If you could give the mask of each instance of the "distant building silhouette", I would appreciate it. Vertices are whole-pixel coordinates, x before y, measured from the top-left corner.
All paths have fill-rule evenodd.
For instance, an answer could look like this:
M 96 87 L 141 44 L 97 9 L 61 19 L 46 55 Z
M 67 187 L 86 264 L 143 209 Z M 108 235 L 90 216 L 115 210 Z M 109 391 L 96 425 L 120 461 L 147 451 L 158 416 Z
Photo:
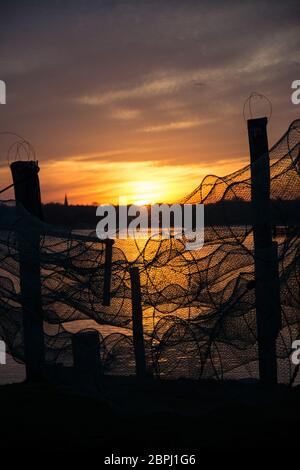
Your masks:
M 68 207 L 69 204 L 68 203 L 67 194 L 65 194 L 64 205 L 66 207 Z

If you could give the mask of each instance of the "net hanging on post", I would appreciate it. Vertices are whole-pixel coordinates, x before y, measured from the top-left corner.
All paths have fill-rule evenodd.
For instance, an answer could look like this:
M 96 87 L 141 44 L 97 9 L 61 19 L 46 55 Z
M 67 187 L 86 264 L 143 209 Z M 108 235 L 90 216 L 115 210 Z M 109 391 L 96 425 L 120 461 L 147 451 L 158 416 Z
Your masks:
M 137 254 L 134 262 L 129 262 L 126 253 L 115 244 L 112 248 L 111 287 L 110 305 L 103 305 L 103 294 L 105 258 L 105 246 L 97 239 L 57 229 L 34 217 L 16 205 L 15 201 L 3 201 L 0 205 L 0 338 L 4 339 L 9 353 L 18 361 L 24 362 L 24 351 L 20 291 L 19 255 L 18 244 L 21 236 L 27 237 L 22 228 L 27 224 L 40 235 L 41 286 L 44 322 L 45 361 L 49 363 L 72 364 L 72 333 L 91 328 L 98 330 L 102 372 L 109 374 L 135 374 L 135 362 L 132 341 L 132 323 L 130 269 L 133 265 L 139 268 L 140 273 L 146 359 L 148 368 L 155 374 L 164 377 L 212 378 L 216 379 L 258 377 L 258 354 L 254 289 L 254 270 L 251 204 L 250 165 L 224 177 L 206 176 L 198 187 L 183 199 L 181 203 L 203 203 L 205 207 L 205 246 L 200 251 L 185 251 L 183 242 L 179 240 L 149 240 L 144 245 L 136 244 Z M 273 238 L 278 243 L 281 310 L 282 323 L 277 342 L 278 381 L 288 383 L 295 380 L 295 367 L 290 360 L 292 341 L 300 337 L 300 119 L 293 122 L 286 133 L 270 150 L 271 176 L 271 207 Z

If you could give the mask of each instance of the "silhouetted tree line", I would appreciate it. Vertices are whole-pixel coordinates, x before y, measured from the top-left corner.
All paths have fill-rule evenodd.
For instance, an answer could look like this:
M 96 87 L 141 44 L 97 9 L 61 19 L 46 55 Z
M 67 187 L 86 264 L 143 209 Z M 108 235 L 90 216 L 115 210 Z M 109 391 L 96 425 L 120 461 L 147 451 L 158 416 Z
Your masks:
M 96 206 L 92 205 L 71 205 L 67 206 L 57 203 L 48 203 L 43 206 L 44 217 L 46 222 L 56 225 L 75 228 L 85 228 L 94 229 L 100 219 L 96 214 Z M 247 225 L 252 224 L 251 203 L 239 199 L 228 201 L 221 201 L 215 204 L 211 204 L 205 205 L 205 226 L 212 225 L 228 226 L 233 225 Z M 300 199 L 289 201 L 285 201 L 279 199 L 271 201 L 271 212 L 274 225 L 299 225 L 300 205 Z M 118 221 L 118 213 L 119 207 L 115 205 Z M 151 206 L 148 206 L 149 220 L 150 222 L 150 210 Z M 134 217 L 129 217 L 128 219 L 129 223 Z M 173 223 L 173 218 L 171 215 L 171 226 Z

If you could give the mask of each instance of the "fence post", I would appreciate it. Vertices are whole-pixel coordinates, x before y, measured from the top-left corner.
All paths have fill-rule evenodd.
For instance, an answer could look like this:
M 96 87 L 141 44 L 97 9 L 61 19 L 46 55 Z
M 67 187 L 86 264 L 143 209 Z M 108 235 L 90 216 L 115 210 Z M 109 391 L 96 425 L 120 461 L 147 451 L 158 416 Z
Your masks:
M 72 335 L 72 341 L 73 361 L 76 380 L 79 386 L 88 386 L 94 388 L 98 386 L 101 372 L 100 343 L 98 331 L 82 331 Z
M 27 381 L 37 381 L 42 379 L 44 364 L 44 343 L 43 320 L 41 290 L 40 267 L 40 233 L 37 226 L 33 227 L 25 220 L 21 221 L 21 230 L 18 234 L 18 239 L 21 299 L 23 314 L 24 346 L 26 373 Z M 10 165 L 14 185 L 15 197 L 16 201 L 22 205 L 25 209 L 35 217 L 42 218 L 42 212 L 39 179 L 38 174 L 39 168 L 37 162 L 33 161 L 16 161 Z
M 105 245 L 105 253 L 104 270 L 103 291 L 103 298 L 102 302 L 104 306 L 110 306 L 111 290 L 111 281 L 112 259 L 112 248 L 114 241 L 110 239 L 107 239 Z
M 133 333 L 133 340 L 134 350 L 136 365 L 136 374 L 138 378 L 145 378 L 147 374 L 146 360 L 143 331 L 143 315 L 141 299 L 140 276 L 138 267 L 131 267 L 130 270 L 131 287 L 132 309 Z
M 272 231 L 270 197 L 270 165 L 267 132 L 267 117 L 248 120 L 248 133 L 251 163 L 251 194 L 253 226 L 254 256 L 255 282 L 255 298 L 259 359 L 259 370 L 260 380 L 266 384 L 277 384 L 277 366 L 276 341 L 281 325 L 280 287 L 278 265 L 277 243 L 272 241 Z

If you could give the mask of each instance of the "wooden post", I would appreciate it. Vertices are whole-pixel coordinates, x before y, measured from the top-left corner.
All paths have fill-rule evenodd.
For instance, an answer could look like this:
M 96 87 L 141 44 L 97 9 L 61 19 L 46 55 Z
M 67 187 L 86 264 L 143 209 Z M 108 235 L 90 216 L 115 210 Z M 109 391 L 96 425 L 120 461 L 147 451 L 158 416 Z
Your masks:
M 78 385 L 93 387 L 98 387 L 101 371 L 100 342 L 98 332 L 94 330 L 95 331 L 83 331 L 72 335 L 72 339 L 73 361 L 76 378 Z
M 15 196 L 16 201 L 19 203 L 29 212 L 43 221 L 43 216 L 41 202 L 41 197 L 39 179 L 38 175 L 39 169 L 37 161 L 17 161 L 10 164 L 14 186 Z
M 147 374 L 146 363 L 145 348 L 144 344 L 143 327 L 143 315 L 141 299 L 140 276 L 138 267 L 131 267 L 130 270 L 131 287 L 132 307 L 133 335 L 133 340 L 134 350 L 136 365 L 136 374 L 138 378 L 145 378 Z
M 112 248 L 114 241 L 109 239 L 108 239 L 105 244 L 105 252 L 104 271 L 103 292 L 103 300 L 102 302 L 104 306 L 109 306 L 110 304 L 111 292 L 111 279 L 112 257 Z
M 248 132 L 251 162 L 251 191 L 253 226 L 255 277 L 255 299 L 259 356 L 259 368 L 260 380 L 266 384 L 277 384 L 277 366 L 276 341 L 281 325 L 280 285 L 279 280 L 278 266 L 277 243 L 272 241 L 272 231 L 270 201 L 270 165 L 267 134 L 267 117 L 248 120 Z
M 21 298 L 23 313 L 24 347 L 26 371 L 26 375 L 27 381 L 37 381 L 42 380 L 44 364 L 44 344 L 43 321 L 41 290 L 40 267 L 40 258 L 39 254 L 40 246 L 40 233 L 37 224 L 30 220 L 22 213 L 21 208 L 17 208 L 24 217 L 21 221 L 18 227 L 18 239 Z M 38 175 L 39 168 L 37 162 L 33 161 L 18 161 L 11 164 L 11 171 L 14 184 L 15 196 L 17 203 L 21 205 L 30 213 L 38 218 L 42 218 L 42 213 L 39 180 Z

